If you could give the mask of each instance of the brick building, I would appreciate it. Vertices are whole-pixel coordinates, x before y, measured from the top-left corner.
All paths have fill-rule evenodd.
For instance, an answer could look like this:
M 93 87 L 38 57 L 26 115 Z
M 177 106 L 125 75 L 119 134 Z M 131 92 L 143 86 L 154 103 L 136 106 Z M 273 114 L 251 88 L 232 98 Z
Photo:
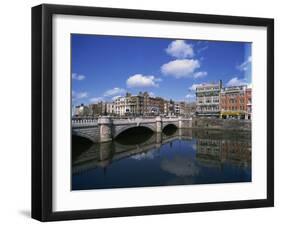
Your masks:
M 143 115 L 156 115 L 164 113 L 164 99 L 160 97 L 151 97 L 147 92 L 141 93 L 143 92 L 139 92 L 137 95 L 133 95 L 129 93 L 125 94 L 127 95 L 123 97 L 118 97 L 114 102 L 115 109 L 115 113 L 118 115 L 136 115 L 134 116 Z
M 252 103 L 251 105 L 252 100 L 251 96 L 252 96 L 251 88 L 247 88 L 247 86 L 234 86 L 232 87 L 226 87 L 221 90 L 220 97 L 220 111 L 221 109 L 220 116 L 222 118 L 227 118 L 231 117 L 232 118 L 251 119 L 251 113 Z

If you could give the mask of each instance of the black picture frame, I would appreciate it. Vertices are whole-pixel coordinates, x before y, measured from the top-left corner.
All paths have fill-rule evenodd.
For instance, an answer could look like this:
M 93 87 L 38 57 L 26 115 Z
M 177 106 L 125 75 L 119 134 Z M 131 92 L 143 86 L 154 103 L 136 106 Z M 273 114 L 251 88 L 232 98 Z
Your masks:
M 142 215 L 176 213 L 185 212 L 220 210 L 265 207 L 274 206 L 274 19 L 260 18 L 197 14 L 123 9 L 57 5 L 43 4 L 32 8 L 32 218 L 42 221 L 71 220 L 76 219 L 116 217 Z M 153 206 L 84 210 L 79 210 L 56 212 L 52 210 L 52 112 L 52 45 L 52 19 L 54 14 L 75 15 L 119 18 L 190 22 L 235 25 L 260 26 L 267 28 L 267 198 L 265 199 L 217 202 L 186 204 L 176 204 Z

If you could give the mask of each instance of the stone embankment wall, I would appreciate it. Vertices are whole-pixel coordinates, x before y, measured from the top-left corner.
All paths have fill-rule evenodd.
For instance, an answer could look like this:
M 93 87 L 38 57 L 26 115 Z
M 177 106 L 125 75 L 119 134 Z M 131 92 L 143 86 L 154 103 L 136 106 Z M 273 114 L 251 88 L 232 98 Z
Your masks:
M 235 130 L 243 130 L 250 131 L 251 129 L 251 121 L 249 120 L 245 120 L 229 119 L 209 118 L 193 118 L 192 123 L 192 128 L 212 129 L 216 129 Z

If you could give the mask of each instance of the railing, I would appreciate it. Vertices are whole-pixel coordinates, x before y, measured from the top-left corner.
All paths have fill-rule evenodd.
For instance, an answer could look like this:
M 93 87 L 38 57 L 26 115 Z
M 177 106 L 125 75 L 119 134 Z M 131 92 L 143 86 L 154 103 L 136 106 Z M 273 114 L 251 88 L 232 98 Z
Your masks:
M 96 119 L 84 119 L 78 118 L 80 119 L 72 119 L 72 127 L 77 127 L 92 126 L 97 126 L 98 124 L 98 120 Z
M 111 121 L 112 119 L 113 124 L 118 124 L 137 123 L 154 123 L 157 121 L 157 117 L 144 117 L 124 118 L 110 117 Z M 79 127 L 82 126 L 94 126 L 98 125 L 98 118 L 73 118 L 72 121 L 72 125 L 75 126 Z M 185 120 L 191 120 L 191 118 L 182 118 L 174 116 L 170 116 L 172 117 L 161 117 L 162 121 L 165 122 L 174 122 L 180 120 L 178 119 Z
M 169 118 L 162 118 L 162 121 L 166 121 L 164 122 L 171 121 L 178 121 L 179 120 L 178 116 L 177 118 L 171 118 L 173 117 Z
M 153 118 L 136 118 L 120 119 L 113 119 L 113 123 L 115 124 L 130 123 L 154 123 L 156 121 L 155 117 Z
M 198 106 L 209 105 L 207 106 L 212 105 L 218 105 L 221 103 L 217 102 L 209 102 L 211 103 L 204 102 L 202 103 L 198 102 L 197 104 Z

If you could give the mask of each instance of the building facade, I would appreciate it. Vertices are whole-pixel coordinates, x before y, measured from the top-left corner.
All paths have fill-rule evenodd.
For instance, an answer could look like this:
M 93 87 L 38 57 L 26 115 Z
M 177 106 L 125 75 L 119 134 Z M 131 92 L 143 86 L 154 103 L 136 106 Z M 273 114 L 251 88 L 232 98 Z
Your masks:
M 174 105 L 174 110 L 173 108 L 174 111 L 175 116 L 176 115 L 180 115 L 181 111 L 181 103 L 179 102 L 175 102 Z
M 141 115 L 144 116 L 149 116 L 163 114 L 164 112 L 164 104 L 165 100 L 163 98 L 159 97 L 152 97 L 146 92 L 142 93 L 141 91 L 138 95 L 132 95 L 129 93 L 126 94 L 126 96 L 117 98 L 114 102 L 115 109 L 115 113 L 120 116 L 128 115 L 137 116 Z
M 220 94 L 222 87 L 222 81 L 219 81 L 219 83 L 205 84 L 201 85 L 196 88 L 196 115 L 200 116 L 204 116 L 219 117 L 220 115 Z
M 115 107 L 114 103 L 106 103 L 106 113 L 107 115 L 111 115 L 111 116 L 115 115 Z
M 149 97 L 148 100 L 146 108 L 146 112 L 145 110 L 144 115 L 155 115 L 164 114 L 164 99 L 160 97 Z
M 196 113 L 196 104 L 195 102 L 191 102 L 189 103 L 185 103 L 185 110 L 184 115 L 187 117 L 193 117 Z
M 131 111 L 131 107 L 129 103 L 129 101 L 127 97 L 118 97 L 114 102 L 115 109 L 115 113 L 120 116 L 126 115 L 126 113 L 130 113 Z
M 226 87 L 221 90 L 220 97 L 220 107 L 221 111 L 220 116 L 222 118 L 232 118 L 251 119 L 251 110 L 252 106 L 251 101 L 252 103 L 251 94 L 251 88 L 247 88 L 247 86 L 235 86 L 231 87 Z
M 165 100 L 164 103 L 164 115 L 169 116 L 175 115 L 175 103 L 174 101 L 170 99 L 171 100 Z
M 88 116 L 90 114 L 90 110 L 89 107 L 83 104 L 77 106 L 75 106 L 74 111 L 74 112 L 73 116 L 77 117 L 81 117 Z
M 106 103 L 101 101 L 100 102 L 92 104 L 89 105 L 90 112 L 89 115 L 91 116 L 98 117 L 100 115 L 105 115 L 106 113 Z
M 247 110 L 247 115 L 249 120 L 251 120 L 252 116 L 252 90 L 251 88 L 247 88 L 246 90 L 246 94 Z
M 174 114 L 177 115 L 187 115 L 188 113 L 188 105 L 187 103 L 183 101 L 178 101 L 180 102 L 174 102 Z
M 114 102 L 115 115 L 116 114 L 120 116 L 124 116 L 126 115 L 128 116 L 130 115 L 135 116 L 142 115 L 144 110 L 144 97 L 141 95 L 132 95 L 129 93 L 127 93 L 126 96 L 122 97 L 118 97 Z

